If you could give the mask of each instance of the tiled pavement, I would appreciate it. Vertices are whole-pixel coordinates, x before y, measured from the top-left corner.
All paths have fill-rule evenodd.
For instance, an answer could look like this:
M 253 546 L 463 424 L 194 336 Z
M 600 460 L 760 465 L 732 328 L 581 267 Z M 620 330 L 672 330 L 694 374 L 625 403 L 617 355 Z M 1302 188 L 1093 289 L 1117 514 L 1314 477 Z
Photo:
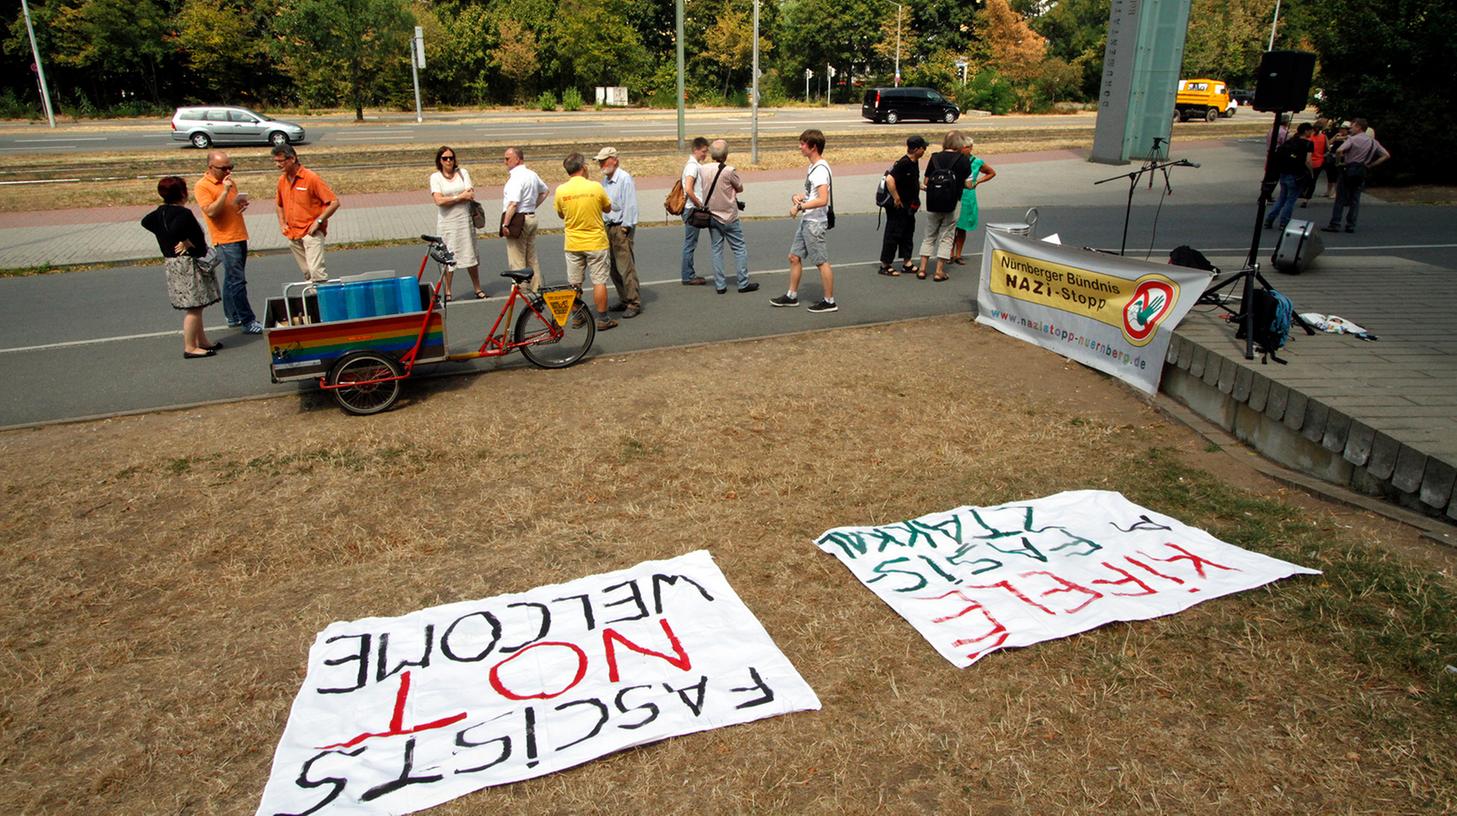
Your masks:
M 1288 365 L 1244 360 L 1244 341 L 1234 339 L 1234 328 L 1202 305 L 1181 324 L 1168 353 L 1167 364 L 1225 395 L 1204 414 L 1278 459 L 1367 493 L 1376 493 L 1457 520 L 1457 345 L 1451 321 L 1451 304 L 1457 301 L 1457 277 L 1449 270 L 1395 258 L 1343 257 L 1325 254 L 1310 274 L 1295 276 L 1264 272 L 1271 285 L 1290 296 L 1298 311 L 1313 311 L 1308 304 L 1317 300 L 1334 314 L 1360 315 L 1360 324 L 1381 339 L 1367 342 L 1348 335 L 1291 333 L 1292 344 L 1281 355 Z M 1282 441 L 1267 438 L 1276 422 L 1288 432 Z M 1239 268 L 1239 258 L 1215 258 L 1222 268 Z

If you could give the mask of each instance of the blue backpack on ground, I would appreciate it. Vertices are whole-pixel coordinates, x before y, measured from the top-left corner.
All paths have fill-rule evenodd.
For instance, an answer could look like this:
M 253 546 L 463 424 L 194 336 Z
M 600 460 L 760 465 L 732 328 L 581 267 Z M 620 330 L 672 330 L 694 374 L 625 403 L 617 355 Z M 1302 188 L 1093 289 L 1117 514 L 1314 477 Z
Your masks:
M 1253 310 L 1254 342 L 1262 354 L 1280 364 L 1287 363 L 1276 355 L 1277 351 L 1286 346 L 1294 318 L 1293 305 L 1287 296 L 1273 289 L 1256 288 L 1253 293 L 1253 302 L 1246 307 Z M 1231 319 L 1241 322 L 1236 334 L 1236 339 L 1245 339 L 1246 335 L 1243 326 L 1244 312 Z

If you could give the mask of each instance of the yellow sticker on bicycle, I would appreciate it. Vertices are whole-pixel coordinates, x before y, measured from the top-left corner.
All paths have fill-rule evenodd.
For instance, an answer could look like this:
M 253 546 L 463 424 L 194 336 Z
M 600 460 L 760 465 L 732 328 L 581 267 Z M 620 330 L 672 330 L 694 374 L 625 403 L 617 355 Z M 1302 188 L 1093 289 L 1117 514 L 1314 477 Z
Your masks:
M 559 325 L 565 327 L 575 302 L 576 292 L 572 289 L 543 292 L 543 297 L 550 309 L 554 318 Z

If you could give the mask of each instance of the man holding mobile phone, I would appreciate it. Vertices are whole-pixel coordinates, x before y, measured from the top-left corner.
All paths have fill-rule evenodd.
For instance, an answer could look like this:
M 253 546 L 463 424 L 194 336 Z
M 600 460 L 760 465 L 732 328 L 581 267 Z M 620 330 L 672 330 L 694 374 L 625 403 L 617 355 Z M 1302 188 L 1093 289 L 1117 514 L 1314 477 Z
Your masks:
M 195 195 L 203 213 L 211 240 L 216 249 L 224 270 L 222 293 L 223 308 L 228 325 L 249 334 L 261 334 L 264 328 L 257 320 L 248 299 L 245 269 L 246 265 L 248 233 L 243 215 L 249 204 L 248 195 L 239 191 L 232 176 L 234 166 L 227 153 L 214 149 L 208 155 L 206 173 L 195 185 Z

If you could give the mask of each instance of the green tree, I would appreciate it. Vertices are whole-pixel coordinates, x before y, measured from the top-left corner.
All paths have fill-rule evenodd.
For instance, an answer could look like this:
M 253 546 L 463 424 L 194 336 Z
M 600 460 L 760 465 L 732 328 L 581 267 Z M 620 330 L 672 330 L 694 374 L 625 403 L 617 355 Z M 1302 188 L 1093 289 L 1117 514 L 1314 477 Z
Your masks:
M 1269 28 L 1274 8 L 1274 0 L 1193 0 L 1186 37 L 1183 64 L 1183 76 L 1188 77 L 1206 77 L 1223 80 L 1237 87 L 1251 85 L 1261 56 L 1266 47 Z M 1286 5 L 1281 13 L 1288 15 L 1289 9 Z M 1286 30 L 1290 29 L 1287 19 Z
M 208 90 L 208 101 L 227 102 L 276 97 L 282 77 L 260 66 L 268 65 L 265 27 L 272 4 L 231 0 L 185 0 L 176 21 L 177 28 L 174 41 L 184 54 L 187 66 L 194 75 L 205 79 Z
M 543 38 L 543 52 L 554 54 L 556 58 L 554 77 L 559 88 L 616 85 L 634 86 L 641 81 L 646 64 L 637 32 L 629 25 L 627 12 L 628 0 L 561 0 L 548 36 Z
M 535 32 L 517 20 L 506 18 L 498 22 L 498 46 L 492 57 L 492 66 L 499 70 L 512 88 L 512 101 L 523 101 L 529 98 L 530 80 L 539 72 L 538 43 Z
M 279 17 L 275 28 L 289 67 L 298 79 L 316 93 L 333 86 L 354 109 L 357 121 L 362 121 L 364 104 L 374 101 L 385 86 L 384 77 L 398 78 L 402 69 L 407 68 L 414 18 L 405 0 L 293 0 Z
M 834 65 L 838 70 L 837 82 L 846 83 L 857 70 L 863 70 L 877 59 L 874 47 L 882 38 L 882 22 L 886 16 L 894 16 L 895 4 L 889 0 L 789 0 L 784 9 L 784 20 L 780 35 L 786 58 L 780 65 L 789 76 L 801 76 L 804 68 L 811 68 L 821 75 L 827 65 Z
M 1424 160 L 1431 156 L 1450 155 L 1457 145 L 1457 112 L 1452 103 L 1447 23 L 1454 21 L 1450 0 L 1329 0 L 1324 6 L 1324 25 L 1310 29 L 1319 63 L 1316 85 L 1322 91 L 1321 113 L 1337 118 L 1365 117 L 1377 132 L 1379 140 L 1392 154 L 1391 162 L 1376 171 L 1380 180 L 1388 167 L 1396 177 L 1432 183 L 1452 181 L 1457 173 L 1451 163 Z
M 1110 13 L 1110 0 L 1059 0 L 1047 10 L 1030 19 L 1031 27 L 1046 39 L 1049 57 L 1063 60 L 1079 70 L 1079 82 L 1075 96 L 1081 101 L 1089 101 L 1096 98 L 1101 86 L 1107 29 Z
M 56 63 L 91 75 L 93 87 L 99 90 L 134 89 L 140 84 L 154 103 L 161 103 L 161 69 L 173 51 L 168 39 L 171 32 L 172 8 L 154 0 L 71 0 L 60 5 L 52 20 Z

